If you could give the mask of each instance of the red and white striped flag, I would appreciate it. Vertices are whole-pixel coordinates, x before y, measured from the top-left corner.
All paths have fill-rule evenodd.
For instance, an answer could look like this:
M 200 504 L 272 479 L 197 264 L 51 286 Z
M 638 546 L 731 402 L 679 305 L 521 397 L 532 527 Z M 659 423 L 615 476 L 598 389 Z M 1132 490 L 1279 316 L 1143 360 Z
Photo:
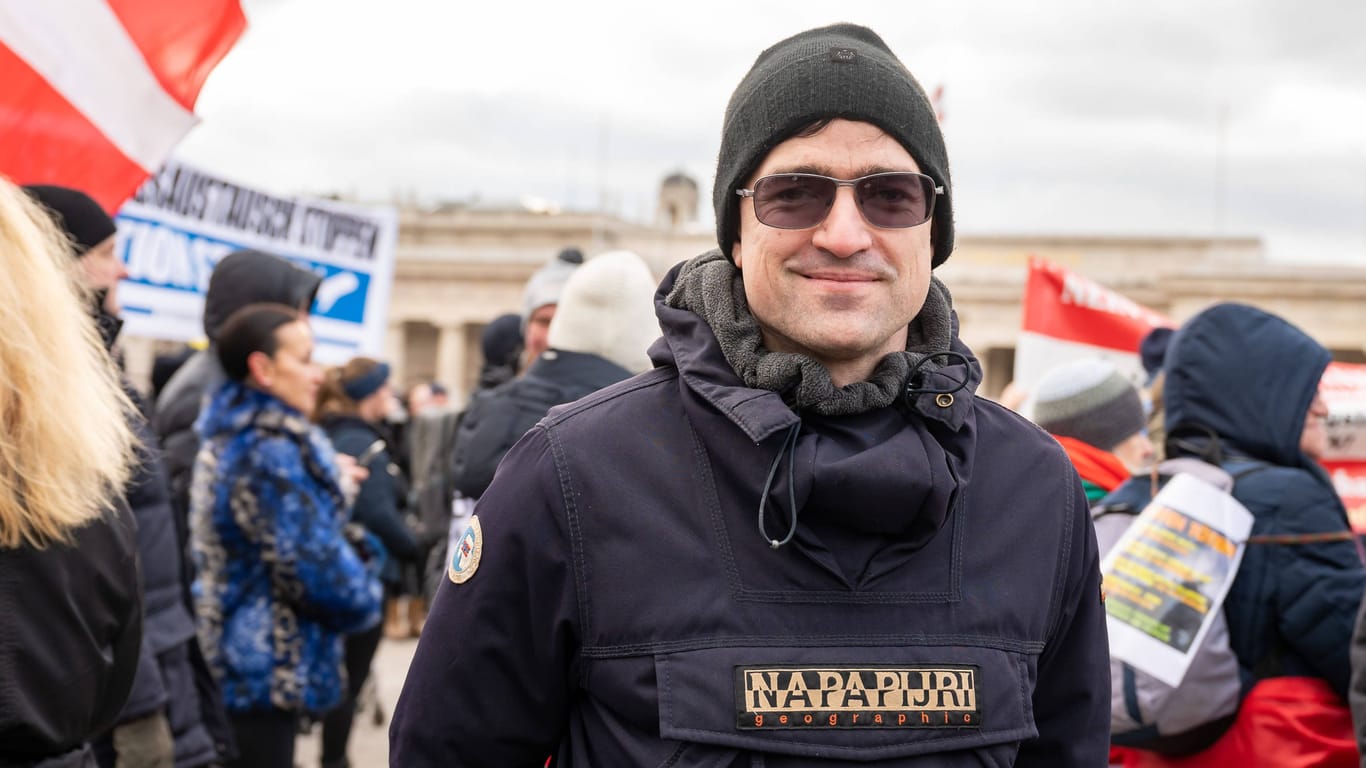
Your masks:
M 164 160 L 197 121 L 192 109 L 207 76 L 240 36 L 246 25 L 238 0 L 0 0 L 0 173 L 19 183 L 50 183 L 82 188 L 110 211 L 115 211 Z

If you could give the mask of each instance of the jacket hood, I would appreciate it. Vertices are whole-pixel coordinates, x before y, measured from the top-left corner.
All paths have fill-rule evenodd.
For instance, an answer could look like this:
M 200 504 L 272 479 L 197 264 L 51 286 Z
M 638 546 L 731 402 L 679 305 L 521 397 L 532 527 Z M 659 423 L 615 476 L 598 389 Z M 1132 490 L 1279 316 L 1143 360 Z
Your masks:
M 216 340 L 217 330 L 232 313 L 244 306 L 255 303 L 277 303 L 295 307 L 310 305 L 323 278 L 313 272 L 300 268 L 280 257 L 260 251 L 244 250 L 225 255 L 212 272 L 205 298 L 203 326 L 209 340 Z
M 1204 311 L 1187 322 L 1173 337 L 1164 364 L 1166 382 L 1164 387 L 1165 427 L 1169 433 L 1179 424 L 1199 425 L 1217 433 L 1225 452 L 1236 452 L 1284 466 L 1310 466 L 1314 462 L 1300 451 L 1299 445 L 1307 411 L 1317 391 L 1320 379 L 1331 358 L 1328 351 L 1293 325 L 1276 316 L 1250 306 L 1222 303 Z

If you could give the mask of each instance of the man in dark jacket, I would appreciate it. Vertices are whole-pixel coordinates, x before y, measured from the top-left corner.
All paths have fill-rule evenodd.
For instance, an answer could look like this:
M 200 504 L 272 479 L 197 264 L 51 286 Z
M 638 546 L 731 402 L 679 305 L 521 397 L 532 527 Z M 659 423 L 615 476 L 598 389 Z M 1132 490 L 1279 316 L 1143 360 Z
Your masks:
M 186 601 L 187 586 L 182 560 L 183 550 L 172 511 L 166 477 L 154 436 L 140 414 L 145 411 L 140 395 L 125 380 L 124 389 L 139 409 L 132 425 L 138 440 L 138 461 L 123 497 L 137 522 L 137 545 L 141 569 L 145 619 L 134 687 L 113 729 L 94 745 L 100 764 L 124 768 L 191 767 L 217 763 L 230 754 L 230 738 L 220 698 L 199 652 L 194 623 Z M 83 282 L 94 292 L 90 309 L 108 347 L 112 347 L 122 326 L 116 295 L 118 282 L 128 275 L 115 249 L 115 223 L 99 205 L 83 192 L 65 187 L 31 186 L 27 191 L 45 207 L 70 238 Z
M 204 396 L 215 391 L 226 379 L 218 361 L 214 344 L 219 327 L 237 309 L 255 303 L 277 303 L 309 311 L 322 279 L 317 274 L 295 266 L 280 257 L 259 251 L 245 250 L 228 254 L 215 266 L 205 296 L 203 326 L 210 348 L 195 353 L 181 366 L 166 384 L 156 402 L 152 425 L 166 454 L 174 505 L 182 543 L 189 539 L 184 525 L 188 509 L 191 474 L 199 442 L 193 426 L 199 414 Z
M 733 95 L 724 121 L 714 196 L 720 248 L 671 269 L 655 295 L 663 339 L 650 350 L 655 369 L 551 412 L 508 453 L 455 549 L 391 725 L 391 766 L 541 766 L 552 753 L 560 765 L 812 766 L 851 763 L 905 766 L 1103 766 L 1108 745 L 1109 670 L 1096 545 L 1079 480 L 1057 443 L 1022 418 L 975 394 L 982 370 L 958 337 L 949 292 L 930 274 L 953 250 L 951 187 L 942 135 L 926 94 L 876 34 L 859 26 L 841 25 L 803 32 L 765 51 Z
M 460 420 L 454 443 L 453 476 L 455 490 L 465 498 L 478 500 L 492 480 L 497 466 L 509 449 L 555 405 L 571 402 L 650 367 L 646 349 L 658 335 L 650 304 L 655 282 L 641 258 L 625 251 L 603 254 L 575 270 L 564 287 L 548 331 L 548 349 L 535 359 L 525 374 L 493 388 L 476 391 Z
M 1323 347 L 1285 320 L 1250 306 L 1221 303 L 1193 317 L 1171 339 L 1163 366 L 1167 459 L 1197 457 L 1224 467 L 1236 480 L 1232 495 L 1254 515 L 1251 540 L 1224 604 L 1230 643 L 1240 665 L 1244 694 L 1262 677 L 1305 676 L 1323 679 L 1346 702 L 1350 673 L 1349 648 L 1356 608 L 1366 586 L 1366 576 L 1342 504 L 1324 470 L 1316 463 L 1326 446 L 1326 408 L 1318 394 L 1319 381 L 1331 357 Z M 1149 499 L 1151 481 L 1147 477 L 1133 479 L 1102 500 L 1101 505 L 1143 508 Z

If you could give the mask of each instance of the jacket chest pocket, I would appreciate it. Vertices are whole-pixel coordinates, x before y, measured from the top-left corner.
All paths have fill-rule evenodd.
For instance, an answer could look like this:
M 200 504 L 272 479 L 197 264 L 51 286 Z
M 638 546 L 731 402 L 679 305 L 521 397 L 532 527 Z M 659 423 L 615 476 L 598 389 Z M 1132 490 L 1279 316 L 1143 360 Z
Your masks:
M 882 761 L 889 765 L 1009 765 L 1020 741 L 1037 736 L 1028 689 L 1030 656 L 983 647 L 917 646 L 859 647 L 726 647 L 656 655 L 660 736 L 681 742 L 673 764 L 729 765 L 748 753 L 753 764 L 767 767 L 821 765 L 825 759 L 855 762 Z M 941 761 L 928 756 L 959 752 Z

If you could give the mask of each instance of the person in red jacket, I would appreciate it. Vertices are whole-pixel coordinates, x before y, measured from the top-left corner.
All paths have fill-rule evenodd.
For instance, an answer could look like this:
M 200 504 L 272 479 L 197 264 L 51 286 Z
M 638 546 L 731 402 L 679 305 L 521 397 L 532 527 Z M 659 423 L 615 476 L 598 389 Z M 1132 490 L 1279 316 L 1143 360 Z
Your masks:
M 1032 417 L 1036 424 L 1053 435 L 1064 448 L 1081 478 L 1089 501 L 1093 504 L 1133 475 L 1147 469 L 1153 458 L 1153 447 L 1146 434 L 1144 409 L 1137 388 L 1110 363 L 1098 358 L 1088 358 L 1063 364 L 1050 370 L 1037 384 L 1032 400 Z

